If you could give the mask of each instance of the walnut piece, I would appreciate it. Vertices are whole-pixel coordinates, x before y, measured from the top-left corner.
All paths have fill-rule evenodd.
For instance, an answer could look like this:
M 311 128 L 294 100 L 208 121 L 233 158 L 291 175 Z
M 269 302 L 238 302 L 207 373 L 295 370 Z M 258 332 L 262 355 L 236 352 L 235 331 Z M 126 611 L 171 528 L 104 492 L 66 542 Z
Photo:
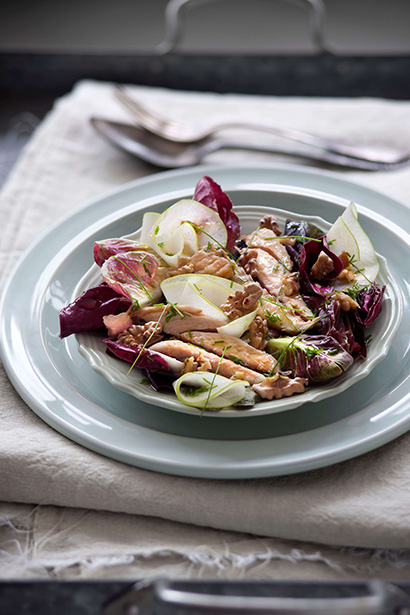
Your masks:
M 316 261 L 311 269 L 311 277 L 318 281 L 325 279 L 334 269 L 333 260 L 323 251 L 321 251 Z
M 332 294 L 332 299 L 333 299 L 340 304 L 342 310 L 347 312 L 348 311 L 357 309 L 359 307 L 358 303 L 347 294 L 342 292 L 336 292 Z
M 161 332 L 162 327 L 157 322 L 151 321 L 141 325 L 132 325 L 121 333 L 117 339 L 118 343 L 130 346 L 141 346 L 145 344 L 149 346 L 162 340 L 163 336 Z
M 231 319 L 237 318 L 249 313 L 256 309 L 259 303 L 259 300 L 263 293 L 261 286 L 255 282 L 247 282 L 241 290 L 236 291 L 233 295 L 229 295 L 225 303 L 221 305 L 222 311 Z
M 251 345 L 255 348 L 260 350 L 264 350 L 267 344 L 266 336 L 268 331 L 268 327 L 266 319 L 262 318 L 263 317 L 257 315 L 252 322 L 249 329 L 249 340 Z
M 279 236 L 281 233 L 279 229 L 278 222 L 275 216 L 270 215 L 266 215 L 260 220 L 259 224 L 259 228 L 267 228 L 272 231 L 275 235 Z
M 298 377 L 294 378 L 278 374 L 273 375 L 275 376 L 265 378 L 261 383 L 254 384 L 252 388 L 258 393 L 260 397 L 270 400 L 275 399 L 280 399 L 284 397 L 288 397 L 298 393 L 303 393 L 308 382 L 306 379 Z
M 183 366 L 181 374 L 183 374 L 197 371 L 198 365 L 192 356 L 191 357 L 187 357 L 183 362 Z
M 345 268 L 340 272 L 340 273 L 337 278 L 337 279 L 342 280 L 346 280 L 349 282 L 355 279 L 355 273 L 349 269 Z

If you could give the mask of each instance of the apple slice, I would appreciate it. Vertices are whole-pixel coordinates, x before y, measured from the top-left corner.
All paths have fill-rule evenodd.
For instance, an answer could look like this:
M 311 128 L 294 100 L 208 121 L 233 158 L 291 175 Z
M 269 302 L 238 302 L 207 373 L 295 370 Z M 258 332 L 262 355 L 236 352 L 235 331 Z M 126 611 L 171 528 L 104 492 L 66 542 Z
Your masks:
M 206 296 L 201 292 L 201 288 L 194 283 L 190 278 L 199 276 L 188 275 L 188 276 L 183 275 L 169 278 L 161 285 L 161 289 L 166 299 L 170 303 L 176 303 L 180 305 L 185 305 L 192 306 L 201 310 L 204 315 L 228 323 L 228 318 L 224 313 L 209 297 L 215 298 L 215 296 L 220 296 L 221 289 L 224 290 L 222 286 L 218 285 L 214 285 L 211 283 L 205 284 Z M 204 286 L 202 283 L 202 290 Z
M 217 328 L 218 333 L 229 335 L 239 338 L 248 330 L 258 311 L 257 309 L 234 320 L 225 325 L 223 325 Z
M 358 212 L 355 204 L 352 201 L 349 206 L 344 212 L 336 221 L 327 233 L 327 239 L 331 249 L 335 254 L 339 255 L 343 252 L 347 253 L 353 266 L 352 269 L 356 274 L 356 282 L 361 285 L 366 285 L 375 281 L 379 270 L 379 265 L 376 253 L 370 240 L 358 221 Z M 346 282 L 345 287 L 351 284 Z
M 155 223 L 161 215 L 155 212 L 146 212 L 143 217 L 143 219 L 140 236 L 140 241 L 154 248 L 154 243 L 150 235 L 150 234 Z
M 226 279 L 215 276 L 203 274 L 184 274 L 166 279 L 161 284 L 161 289 L 166 299 L 170 303 L 176 303 L 180 305 L 188 305 L 201 309 L 205 315 L 222 321 L 228 323 L 228 318 L 220 307 L 226 300 L 228 296 L 241 289 L 241 285 Z
M 189 406 L 207 409 L 227 407 L 239 402 L 245 397 L 247 387 L 250 383 L 239 380 L 231 380 L 219 374 L 192 372 L 183 375 L 172 384 L 177 397 L 181 402 Z
M 206 206 L 193 200 L 185 199 L 176 203 L 164 211 L 156 221 L 151 232 L 152 239 L 157 246 L 159 242 L 166 241 L 179 227 L 185 223 L 192 223 L 195 230 L 198 236 L 198 245 L 199 249 L 208 246 L 209 243 L 218 247 L 222 246 L 225 247 L 227 242 L 227 230 L 218 213 Z M 197 227 L 204 231 L 202 233 Z
M 165 236 L 157 235 L 153 240 L 153 244 L 154 248 L 158 254 L 169 266 L 177 266 L 180 256 L 191 256 L 198 251 L 198 242 L 197 233 L 190 223 L 185 222 L 172 233 Z M 153 237 L 152 232 L 150 237 Z

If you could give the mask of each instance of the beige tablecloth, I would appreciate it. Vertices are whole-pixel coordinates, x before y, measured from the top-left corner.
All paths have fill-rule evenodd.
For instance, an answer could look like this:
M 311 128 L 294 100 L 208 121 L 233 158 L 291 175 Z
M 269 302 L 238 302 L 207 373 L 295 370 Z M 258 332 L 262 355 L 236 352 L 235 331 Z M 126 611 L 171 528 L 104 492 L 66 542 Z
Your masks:
M 410 443 L 408 434 L 372 452 L 329 468 L 286 477 L 236 481 L 219 481 L 169 476 L 121 464 L 80 447 L 41 421 L 21 400 L 1 370 L 0 434 L 0 577 L 137 577 L 164 574 L 189 577 L 306 578 L 336 579 L 381 577 L 396 579 L 410 576 Z M 156 172 L 153 168 L 112 148 L 90 127 L 89 118 L 95 114 L 119 119 L 128 117 L 115 100 L 109 83 L 83 82 L 58 102 L 36 131 L 12 173 L 0 197 L 1 234 L 0 277 L 2 285 L 18 256 L 48 227 L 68 212 L 121 183 Z M 203 118 L 254 118 L 304 129 L 337 138 L 388 140 L 404 146 L 410 144 L 410 103 L 367 99 L 296 99 L 191 93 L 134 87 L 139 98 L 172 116 L 196 123 Z M 344 176 L 410 203 L 410 168 L 389 172 L 343 171 Z M 270 155 L 227 152 L 211 155 L 209 162 L 276 161 Z

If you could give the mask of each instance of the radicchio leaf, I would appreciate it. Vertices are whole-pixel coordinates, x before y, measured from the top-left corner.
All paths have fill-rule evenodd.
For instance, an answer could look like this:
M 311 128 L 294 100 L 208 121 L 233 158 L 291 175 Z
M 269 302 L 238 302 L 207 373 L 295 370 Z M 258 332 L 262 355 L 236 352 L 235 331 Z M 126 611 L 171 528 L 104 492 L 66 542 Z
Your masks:
M 309 348 L 316 349 L 320 351 L 309 358 L 309 352 L 304 352 L 306 363 L 306 377 L 313 383 L 319 383 L 327 381 L 336 377 L 349 368 L 352 364 L 354 360 L 351 354 L 346 351 L 332 336 L 301 336 L 301 342 Z
M 317 315 L 319 319 L 314 328 L 314 333 L 331 336 L 338 341 L 345 350 L 356 357 L 365 358 L 367 354 L 367 350 L 365 338 L 362 328 L 357 322 L 355 316 L 355 311 L 344 312 L 338 301 L 328 298 L 310 296 L 305 298 L 308 304 Z
M 293 376 L 307 378 L 311 384 L 327 382 L 339 376 L 350 367 L 354 359 L 333 337 L 324 335 L 301 335 L 296 338 L 288 337 L 269 340 L 267 348 L 279 361 L 282 370 L 290 370 Z
M 213 179 L 207 176 L 203 176 L 197 183 L 194 194 L 193 199 L 212 209 L 218 213 L 227 230 L 227 250 L 233 254 L 235 247 L 235 241 L 240 237 L 241 229 L 239 220 L 233 209 L 233 205 L 229 197 Z
M 129 346 L 107 338 L 103 340 L 107 346 L 107 350 L 118 358 L 135 365 L 134 367 L 151 371 L 159 371 L 165 373 L 172 373 L 172 370 L 166 358 L 147 348 L 143 348 L 138 346 Z
M 60 337 L 64 338 L 72 334 L 101 329 L 104 326 L 103 317 L 116 312 L 125 308 L 129 303 L 124 301 L 124 297 L 106 284 L 103 283 L 86 291 L 75 300 L 60 311 Z
M 283 236 L 294 236 L 298 237 L 293 246 L 289 245 L 285 246 L 294 264 L 293 271 L 299 271 L 300 263 L 300 255 L 302 247 L 310 238 L 321 238 L 325 233 L 318 227 L 306 221 L 299 221 L 288 219 L 286 219 Z
M 381 287 L 376 284 L 371 284 L 357 295 L 355 300 L 360 305 L 355 311 L 356 322 L 363 326 L 368 326 L 375 320 L 382 310 L 382 301 L 384 292 L 386 287 L 385 286 Z
M 142 298 L 151 300 L 152 285 L 159 266 L 159 262 L 153 255 L 142 252 L 127 252 L 112 256 L 105 261 L 101 268 L 101 273 L 105 281 L 114 289 L 121 294 L 133 301 L 141 301 Z
M 322 236 L 319 241 L 315 240 L 308 241 L 302 246 L 300 254 L 300 265 L 299 269 L 301 286 L 305 292 L 312 292 L 321 296 L 325 296 L 332 291 L 332 286 L 325 283 L 336 279 L 343 269 L 343 264 L 340 258 L 329 249 L 327 244 L 326 237 Z M 319 282 L 314 280 L 311 274 L 312 268 L 315 264 L 321 252 L 323 252 L 333 261 L 333 270 Z
M 97 265 L 102 266 L 103 264 L 109 257 L 122 253 L 134 251 L 141 247 L 141 244 L 133 240 L 118 238 L 113 238 L 111 239 L 107 239 L 100 241 L 94 243 L 94 259 Z
M 309 306 L 318 315 L 318 321 L 314 328 L 314 333 L 333 337 L 349 354 L 354 354 L 359 348 L 356 344 L 355 338 L 351 323 L 348 314 L 341 309 L 339 302 L 329 298 L 325 298 L 318 296 L 310 296 L 305 298 Z
M 154 372 L 147 369 L 142 371 L 150 386 L 156 391 L 162 391 L 167 390 L 174 391 L 172 384 L 175 380 L 175 374 L 171 375 L 166 374 L 159 372 Z

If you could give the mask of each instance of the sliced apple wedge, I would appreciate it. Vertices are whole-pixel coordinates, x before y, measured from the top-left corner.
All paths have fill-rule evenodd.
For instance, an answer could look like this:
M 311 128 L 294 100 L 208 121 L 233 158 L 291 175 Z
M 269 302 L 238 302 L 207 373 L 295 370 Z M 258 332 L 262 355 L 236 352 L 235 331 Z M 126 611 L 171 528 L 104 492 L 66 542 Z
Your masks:
M 161 285 L 161 289 L 166 299 L 170 303 L 176 303 L 180 305 L 188 305 L 201 309 L 205 315 L 222 321 L 228 323 L 228 318 L 222 310 L 220 306 L 225 302 L 229 295 L 242 288 L 240 284 L 216 276 L 201 274 L 185 274 L 165 279 Z
M 249 328 L 252 322 L 257 314 L 258 310 L 257 309 L 252 312 L 236 319 L 228 323 L 217 328 L 218 333 L 226 334 L 235 337 L 240 338 Z
M 154 248 L 158 254 L 169 266 L 176 266 L 180 257 L 183 256 L 192 256 L 198 249 L 198 242 L 197 233 L 190 223 L 185 222 L 174 231 L 173 233 L 166 236 L 157 235 L 154 240 Z
M 335 254 L 339 255 L 343 252 L 347 253 L 352 264 L 352 270 L 356 275 L 356 281 L 358 284 L 365 285 L 375 281 L 379 270 L 379 265 L 376 253 L 367 235 L 358 221 L 358 214 L 356 205 L 352 202 L 342 215 L 336 221 L 327 233 L 327 239 L 331 249 Z M 348 282 L 345 286 L 349 286 Z
M 192 306 L 201 310 L 204 315 L 228 323 L 228 318 L 215 302 L 215 297 L 220 298 L 220 292 L 223 287 L 219 285 L 217 286 L 210 283 L 206 286 L 204 295 L 194 281 L 189 279 L 194 276 L 187 276 L 189 278 L 180 280 L 178 278 L 185 278 L 185 276 L 176 276 L 168 279 L 168 284 L 161 285 L 161 289 L 166 299 L 170 303 Z
M 199 249 L 205 247 L 209 244 L 220 247 L 221 246 L 225 247 L 227 242 L 227 231 L 225 226 L 217 212 L 210 208 L 193 200 L 185 199 L 176 203 L 164 211 L 155 222 L 151 231 L 151 235 L 152 239 L 156 245 L 164 242 L 177 231 L 180 227 L 186 223 L 191 223 L 198 237 L 198 245 Z
M 142 228 L 141 227 L 140 240 L 141 242 L 154 247 L 154 243 L 150 235 L 153 227 L 156 222 L 161 214 L 154 212 L 146 212 L 143 217 Z
M 247 387 L 249 387 L 249 383 L 241 380 L 231 380 L 219 374 L 192 372 L 183 375 L 173 383 L 174 390 L 179 400 L 185 404 L 194 407 L 209 409 L 226 407 L 239 402 L 245 397 Z

